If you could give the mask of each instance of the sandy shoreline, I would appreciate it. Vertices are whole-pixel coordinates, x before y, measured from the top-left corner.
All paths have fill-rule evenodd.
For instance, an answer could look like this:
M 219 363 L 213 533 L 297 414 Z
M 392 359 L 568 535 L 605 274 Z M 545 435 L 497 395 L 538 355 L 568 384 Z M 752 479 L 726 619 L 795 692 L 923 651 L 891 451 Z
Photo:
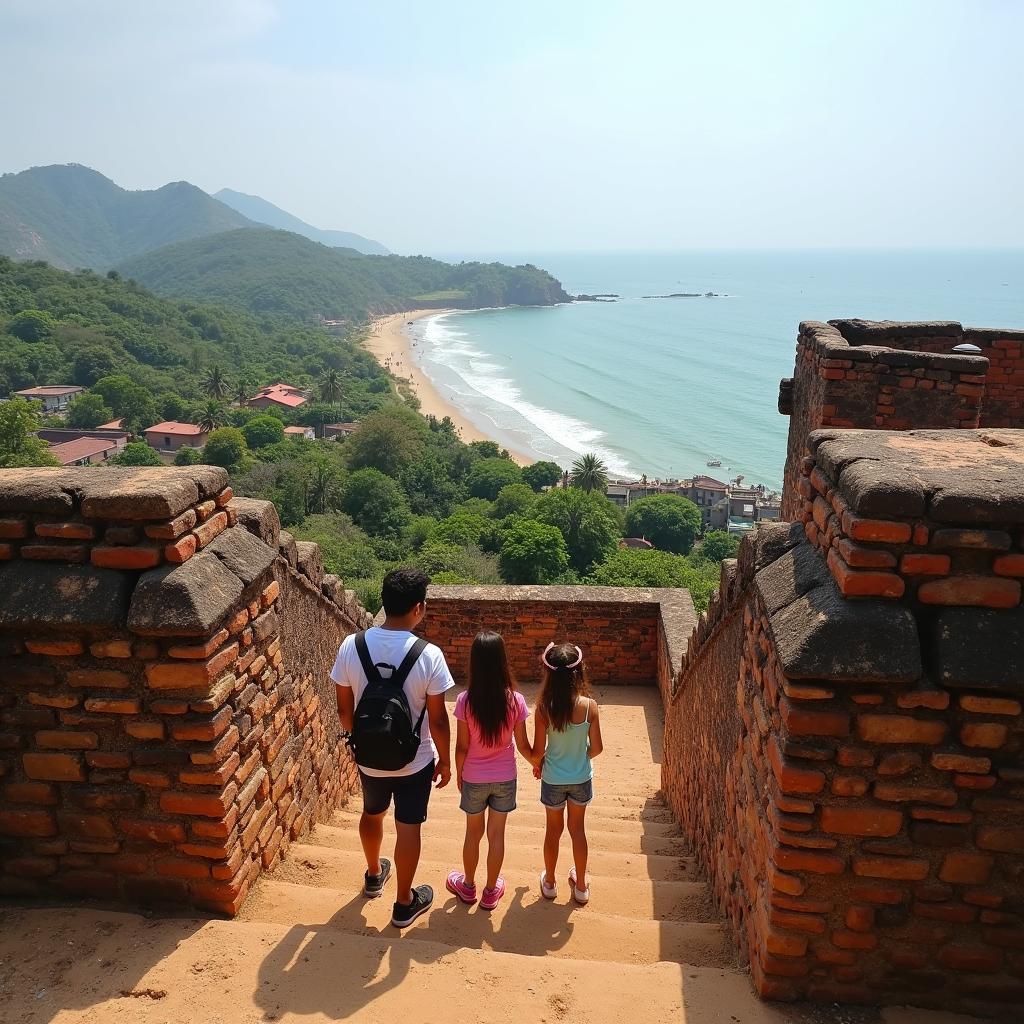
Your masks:
M 396 377 L 410 381 L 414 392 L 420 401 L 420 411 L 425 415 L 432 415 L 441 420 L 447 415 L 454 423 L 459 437 L 466 443 L 483 440 L 496 440 L 481 431 L 457 408 L 444 399 L 415 361 L 410 337 L 404 329 L 408 322 L 439 313 L 444 310 L 429 309 L 411 311 L 374 318 L 364 344 L 365 348 L 387 369 Z M 537 459 L 509 448 L 509 453 L 518 465 L 532 464 Z M 496 441 L 502 447 L 507 447 L 502 441 Z

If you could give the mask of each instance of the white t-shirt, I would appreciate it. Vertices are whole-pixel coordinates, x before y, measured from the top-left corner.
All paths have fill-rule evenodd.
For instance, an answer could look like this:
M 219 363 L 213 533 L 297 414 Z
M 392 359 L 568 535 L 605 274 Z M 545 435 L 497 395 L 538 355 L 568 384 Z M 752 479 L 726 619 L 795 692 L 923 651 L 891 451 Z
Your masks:
M 403 687 L 409 706 L 414 726 L 425 706 L 427 695 L 441 695 L 455 685 L 443 654 L 437 646 L 428 643 L 410 673 Z M 366 644 L 374 664 L 385 663 L 398 667 L 417 638 L 411 631 L 372 627 L 366 631 Z M 340 647 L 330 676 L 337 685 L 352 688 L 356 707 L 367 683 L 357 650 L 354 634 L 345 638 Z M 391 772 L 359 767 L 366 775 L 376 777 L 406 776 L 414 774 L 437 760 L 437 751 L 425 716 L 421 730 L 421 742 L 418 752 L 410 764 L 399 770 Z M 388 669 L 379 669 L 383 678 L 389 678 Z

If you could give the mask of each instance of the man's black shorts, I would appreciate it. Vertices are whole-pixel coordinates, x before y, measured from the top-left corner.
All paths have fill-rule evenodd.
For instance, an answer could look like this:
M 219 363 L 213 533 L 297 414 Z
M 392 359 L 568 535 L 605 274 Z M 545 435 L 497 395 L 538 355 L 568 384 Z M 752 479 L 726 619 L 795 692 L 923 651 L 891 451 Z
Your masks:
M 413 775 L 380 777 L 366 775 L 363 771 L 359 772 L 362 787 L 364 812 L 371 815 L 382 814 L 388 810 L 393 796 L 395 805 L 395 820 L 403 824 L 418 825 L 426 821 L 435 765 L 431 763 Z

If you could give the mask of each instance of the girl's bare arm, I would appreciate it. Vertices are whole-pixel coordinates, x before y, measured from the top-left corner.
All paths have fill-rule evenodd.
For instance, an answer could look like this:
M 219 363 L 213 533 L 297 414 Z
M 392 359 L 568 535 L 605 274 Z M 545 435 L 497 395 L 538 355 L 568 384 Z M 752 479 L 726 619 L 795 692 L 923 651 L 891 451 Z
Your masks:
M 520 754 L 528 761 L 533 762 L 533 750 L 529 740 L 525 719 L 516 723 L 514 730 L 514 738 L 516 746 Z
M 464 720 L 459 719 L 457 722 L 457 735 L 455 756 L 456 779 L 458 788 L 461 792 L 462 786 L 462 780 L 464 765 L 467 757 L 469 744 L 469 732 L 467 724 Z
M 597 757 L 603 750 L 603 743 L 600 724 L 599 711 L 596 700 L 591 699 L 589 714 L 590 721 L 589 742 L 589 748 L 588 755 L 590 759 Z

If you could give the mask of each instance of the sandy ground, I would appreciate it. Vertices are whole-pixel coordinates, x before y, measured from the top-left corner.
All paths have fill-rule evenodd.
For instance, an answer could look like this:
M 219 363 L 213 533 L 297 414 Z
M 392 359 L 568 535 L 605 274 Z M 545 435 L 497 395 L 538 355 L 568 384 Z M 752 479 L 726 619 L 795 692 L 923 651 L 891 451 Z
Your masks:
M 602 687 L 598 692 L 606 750 L 596 764 L 595 802 L 587 812 L 593 899 L 585 908 L 571 903 L 565 878 L 571 858 L 568 837 L 564 835 L 558 869 L 559 895 L 549 904 L 536 892 L 543 815 L 533 774 L 521 765 L 518 808 L 510 818 L 504 866 L 508 892 L 494 913 L 463 906 L 443 890 L 443 875 L 460 861 L 464 825 L 454 784 L 432 796 L 418 881 L 431 883 L 437 892 L 433 909 L 401 934 L 389 925 L 393 888 L 380 900 L 366 900 L 360 892 L 364 865 L 356 832 L 358 801 L 291 849 L 285 864 L 257 884 L 238 921 L 134 913 L 83 906 L 0 909 L 0 1024 L 254 1024 L 267 1021 L 312 1024 L 349 1020 L 367 1024 L 774 1024 L 968 1024 L 971 1018 L 918 1010 L 770 1004 L 757 1000 L 746 972 L 737 969 L 718 917 L 685 852 L 685 843 L 658 794 L 663 719 L 657 689 Z M 532 706 L 536 687 L 523 686 Z M 386 847 L 393 843 L 393 825 L 387 826 Z
M 422 371 L 413 357 L 411 338 L 403 329 L 408 322 L 442 312 L 436 309 L 427 309 L 384 316 L 375 319 L 364 345 L 371 354 L 397 377 L 409 380 L 420 403 L 421 413 L 442 419 L 446 416 L 451 417 L 462 440 L 468 442 L 493 439 L 482 432 L 457 408 L 444 399 L 427 375 Z M 526 454 L 509 449 L 511 456 L 519 465 L 529 465 L 537 459 Z

